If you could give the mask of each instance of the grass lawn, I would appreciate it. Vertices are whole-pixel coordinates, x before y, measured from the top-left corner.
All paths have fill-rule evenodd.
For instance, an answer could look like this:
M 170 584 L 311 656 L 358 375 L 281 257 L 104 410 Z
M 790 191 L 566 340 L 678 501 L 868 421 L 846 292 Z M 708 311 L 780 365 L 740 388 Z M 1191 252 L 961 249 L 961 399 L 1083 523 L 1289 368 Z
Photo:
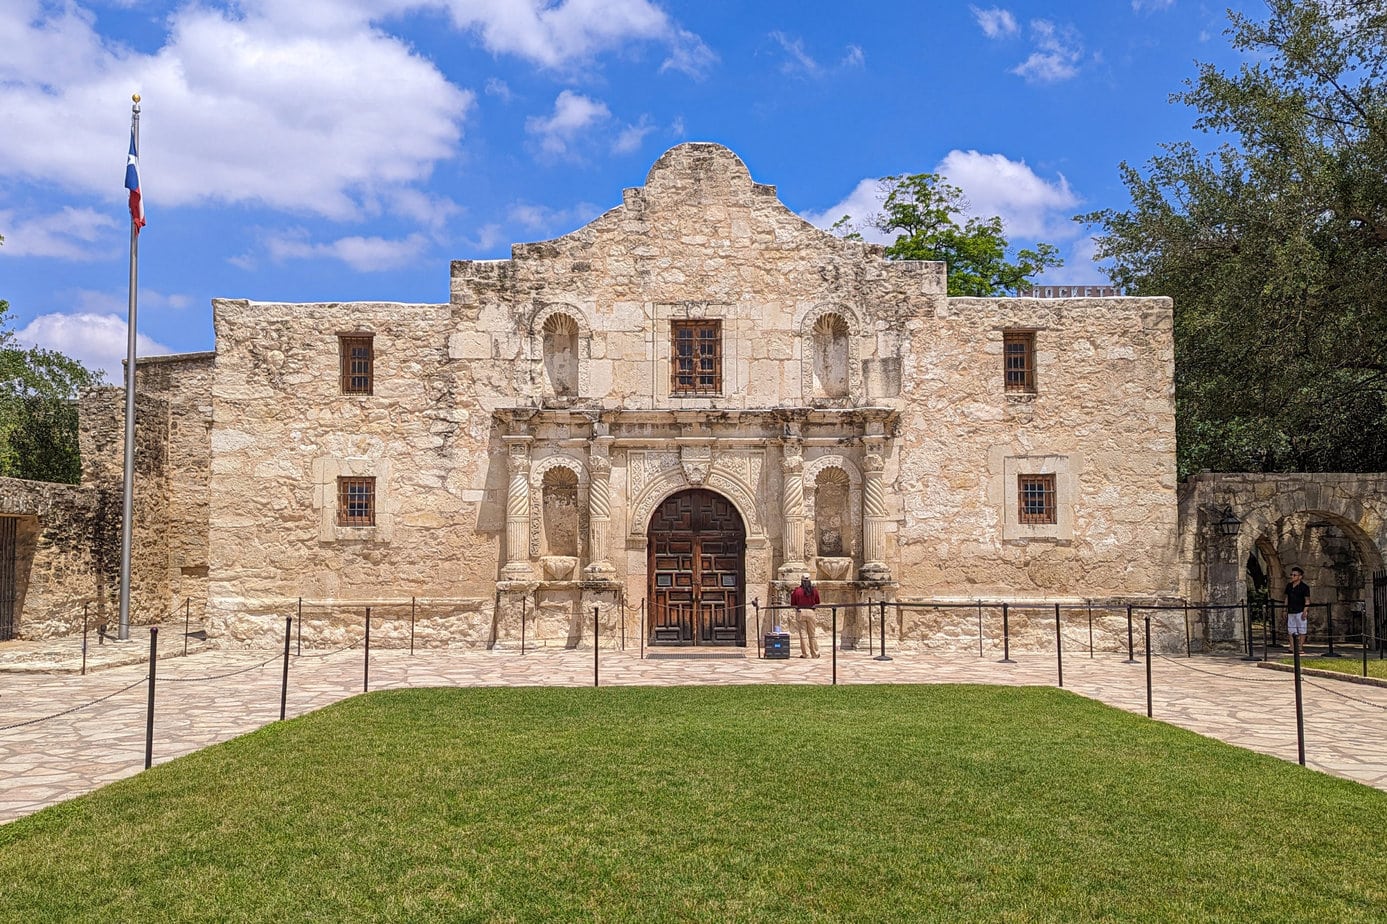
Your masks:
M 1340 658 L 1302 657 L 1302 667 L 1333 671 L 1362 676 L 1362 667 L 1361 652 L 1353 651 Z M 1367 676 L 1376 678 L 1387 679 L 1387 660 L 1378 660 L 1376 652 L 1370 652 Z M 1292 663 L 1292 659 L 1288 657 L 1285 663 Z
M 0 921 L 617 921 L 880 920 L 1383 921 L 1387 911 L 1387 795 L 1050 689 L 942 686 L 410 690 L 369 694 L 203 751 L 0 828 Z

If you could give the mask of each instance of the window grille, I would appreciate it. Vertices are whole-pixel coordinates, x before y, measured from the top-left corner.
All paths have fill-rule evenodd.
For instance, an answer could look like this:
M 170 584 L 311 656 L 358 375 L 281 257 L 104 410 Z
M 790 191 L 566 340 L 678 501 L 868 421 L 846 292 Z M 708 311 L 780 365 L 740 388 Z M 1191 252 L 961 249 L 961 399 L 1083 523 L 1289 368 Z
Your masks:
M 375 477 L 339 477 L 337 481 L 338 507 L 338 525 L 347 527 L 375 526 Z
M 341 392 L 344 394 L 373 395 L 373 337 L 369 335 L 341 335 L 339 339 L 340 351 L 340 372 Z
M 716 395 L 722 392 L 722 353 L 721 320 L 700 320 L 696 321 L 673 321 L 671 327 L 672 338 L 671 395 Z
M 1023 524 L 1053 524 L 1057 523 L 1056 504 L 1056 476 L 1052 474 L 1018 475 L 1019 522 Z
M 1011 392 L 1035 392 L 1035 333 L 1031 331 L 1008 331 L 1003 334 L 1004 350 L 1005 390 Z

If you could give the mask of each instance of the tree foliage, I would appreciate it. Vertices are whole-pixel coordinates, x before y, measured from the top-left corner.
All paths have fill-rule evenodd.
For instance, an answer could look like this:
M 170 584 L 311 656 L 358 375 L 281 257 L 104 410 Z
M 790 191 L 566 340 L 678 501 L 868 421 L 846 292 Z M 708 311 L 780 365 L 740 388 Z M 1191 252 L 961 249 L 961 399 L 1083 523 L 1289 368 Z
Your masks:
M 1001 217 L 959 219 L 966 214 L 969 205 L 961 189 L 947 183 L 938 173 L 887 176 L 880 181 L 885 195 L 881 212 L 867 220 L 872 227 L 898 237 L 885 249 L 889 259 L 943 261 L 948 264 L 948 294 L 952 296 L 994 296 L 1017 292 L 1047 268 L 1062 266 L 1056 246 L 1041 242 L 1033 249 L 1020 249 L 1013 260 L 1009 258 L 1009 246 Z M 840 231 L 851 228 L 852 217 L 846 216 L 833 226 Z
M 101 376 L 61 353 L 36 347 L 25 349 L 16 345 L 14 333 L 9 329 L 9 303 L 0 299 L 0 475 L 36 480 L 77 483 L 80 477 L 80 458 L 78 448 L 78 420 L 75 400 L 81 389 L 99 384 Z
M 1232 13 L 1228 35 L 1247 60 L 1234 74 L 1201 64 L 1197 78 L 1173 98 L 1197 109 L 1196 126 L 1217 142 L 1205 152 L 1188 143 L 1166 145 L 1142 169 L 1120 166 L 1133 203 L 1129 210 L 1097 212 L 1080 218 L 1101 226 L 1098 257 L 1113 260 L 1112 280 L 1133 294 L 1170 295 L 1175 304 L 1177 422 L 1182 475 L 1198 470 L 1387 471 L 1387 86 L 1387 0 L 1269 0 L 1265 20 Z

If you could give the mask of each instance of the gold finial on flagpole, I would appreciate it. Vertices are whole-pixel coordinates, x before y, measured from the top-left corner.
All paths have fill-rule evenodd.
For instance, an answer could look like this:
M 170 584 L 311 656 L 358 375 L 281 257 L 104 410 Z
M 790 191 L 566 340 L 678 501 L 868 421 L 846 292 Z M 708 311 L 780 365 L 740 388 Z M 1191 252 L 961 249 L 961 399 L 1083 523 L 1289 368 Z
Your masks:
M 132 95 L 132 101 L 138 104 L 141 100 L 141 95 L 137 93 Z

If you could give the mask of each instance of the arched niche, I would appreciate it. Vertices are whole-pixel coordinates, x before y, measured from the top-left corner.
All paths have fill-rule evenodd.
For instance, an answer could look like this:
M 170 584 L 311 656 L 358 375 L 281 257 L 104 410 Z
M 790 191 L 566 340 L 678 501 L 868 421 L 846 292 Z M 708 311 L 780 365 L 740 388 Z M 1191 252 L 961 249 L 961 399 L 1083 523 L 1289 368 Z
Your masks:
M 529 354 L 531 366 L 531 380 L 539 398 L 545 403 L 564 404 L 574 399 L 590 395 L 589 377 L 591 328 L 584 314 L 573 305 L 546 305 L 534 313 L 529 326 Z
M 530 495 L 532 499 L 530 517 L 530 553 L 532 557 L 563 556 L 581 559 L 587 530 L 588 476 L 582 461 L 574 457 L 558 455 L 538 460 L 532 466 L 530 474 Z
M 810 308 L 800 319 L 802 393 L 810 403 L 832 405 L 849 404 L 864 394 L 860 350 L 860 342 L 865 325 L 860 317 L 848 306 L 823 305 Z
M 843 455 L 831 454 L 806 461 L 803 472 L 805 489 L 807 522 L 809 527 L 808 544 L 817 557 L 838 557 L 859 559 L 861 552 L 862 479 L 859 469 Z

